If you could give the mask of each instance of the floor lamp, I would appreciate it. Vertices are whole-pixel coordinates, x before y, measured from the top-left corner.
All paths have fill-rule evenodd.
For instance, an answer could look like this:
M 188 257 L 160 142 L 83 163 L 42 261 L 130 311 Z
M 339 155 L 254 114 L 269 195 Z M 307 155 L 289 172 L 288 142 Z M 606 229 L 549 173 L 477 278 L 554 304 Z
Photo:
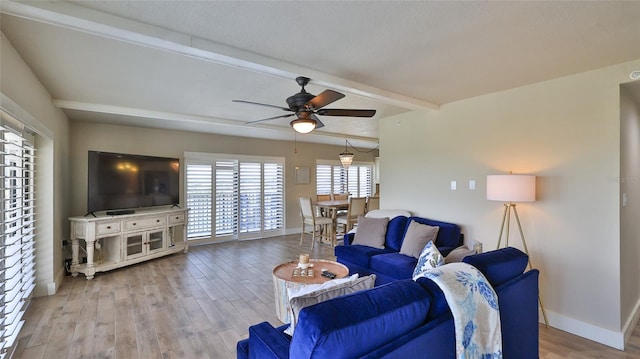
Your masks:
M 504 210 L 497 248 L 500 248 L 503 234 L 506 226 L 505 247 L 509 247 L 509 237 L 511 213 L 514 214 L 525 253 L 529 256 L 529 260 L 528 264 L 530 269 L 532 268 L 530 257 L 516 207 L 516 202 L 535 202 L 535 191 L 536 177 L 532 175 L 516 175 L 510 174 L 508 175 L 491 175 L 487 176 L 487 200 L 504 202 Z M 545 310 L 540 296 L 537 297 L 541 308 L 545 324 L 548 328 L 548 323 Z

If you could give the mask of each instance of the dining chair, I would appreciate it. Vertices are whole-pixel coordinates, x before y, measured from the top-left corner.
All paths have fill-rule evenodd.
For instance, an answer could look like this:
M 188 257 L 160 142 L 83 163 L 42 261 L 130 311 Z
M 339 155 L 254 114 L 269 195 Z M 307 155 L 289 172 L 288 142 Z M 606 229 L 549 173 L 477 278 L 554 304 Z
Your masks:
M 371 197 L 368 197 L 367 200 L 367 205 L 366 212 L 379 209 L 379 197 L 375 196 Z
M 349 193 L 341 193 L 337 194 L 333 194 L 333 200 L 345 200 L 349 198 Z
M 336 220 L 337 224 L 344 227 L 344 233 L 346 233 L 354 227 L 357 223 L 359 216 L 365 215 L 366 203 L 366 197 L 351 197 L 349 200 L 349 206 L 346 215 L 339 215 Z
M 330 194 L 317 194 L 317 201 L 331 201 L 332 199 L 332 195 Z M 316 211 L 316 216 L 326 216 L 326 214 L 319 208 L 317 208 Z
M 332 237 L 333 229 L 333 218 L 321 217 L 317 216 L 312 204 L 311 198 L 305 197 L 300 197 L 299 199 L 301 216 L 303 221 L 300 241 L 300 245 L 302 245 L 305 233 L 308 233 L 312 235 L 311 249 L 313 250 L 314 244 L 317 236 L 321 238 L 326 238 L 333 243 Z M 311 231 L 307 231 L 307 226 L 310 226 Z

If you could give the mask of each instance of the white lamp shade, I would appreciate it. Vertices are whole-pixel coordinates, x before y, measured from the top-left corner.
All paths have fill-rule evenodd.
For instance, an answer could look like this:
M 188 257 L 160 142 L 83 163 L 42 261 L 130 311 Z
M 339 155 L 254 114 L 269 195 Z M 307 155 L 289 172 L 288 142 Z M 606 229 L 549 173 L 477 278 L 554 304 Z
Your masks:
M 532 175 L 487 175 L 487 200 L 506 202 L 531 202 L 535 201 L 535 189 L 536 177 Z

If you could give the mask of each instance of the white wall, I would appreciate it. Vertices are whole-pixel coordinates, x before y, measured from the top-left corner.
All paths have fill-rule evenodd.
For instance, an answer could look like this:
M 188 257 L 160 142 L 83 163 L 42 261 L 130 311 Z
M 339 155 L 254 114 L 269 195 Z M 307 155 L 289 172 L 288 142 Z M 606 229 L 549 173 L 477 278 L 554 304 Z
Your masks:
M 621 327 L 626 318 L 621 318 L 620 241 L 620 143 L 619 84 L 628 81 L 630 70 L 640 68 L 640 61 L 623 64 L 448 104 L 433 112 L 416 112 L 381 120 L 380 148 L 382 207 L 407 209 L 419 215 L 460 224 L 469 239 L 483 241 L 485 251 L 496 247 L 503 207 L 500 203 L 486 201 L 486 175 L 509 173 L 537 175 L 537 202 L 517 205 L 533 265 L 541 270 L 540 285 L 542 297 L 552 326 L 616 347 L 622 347 Z M 510 245 L 522 248 L 516 227 L 512 226 Z M 476 191 L 469 190 L 466 185 L 471 178 L 476 181 Z M 458 181 L 458 191 L 449 190 L 451 180 Z
M 6 37 L 2 34 L 0 57 L 1 74 L 0 91 L 18 105 L 37 121 L 53 132 L 53 139 L 36 138 L 37 156 L 37 217 L 38 224 L 36 242 L 36 288 L 34 294 L 40 296 L 55 293 L 64 275 L 62 252 L 62 240 L 68 236 L 68 151 L 68 121 L 63 112 L 52 105 L 50 95 L 15 50 Z
M 285 157 L 285 201 L 286 211 L 285 220 L 287 233 L 301 229 L 298 197 L 303 196 L 314 197 L 316 193 L 315 180 L 315 159 L 333 160 L 337 161 L 339 153 L 344 151 L 344 147 L 298 142 L 264 140 L 199 133 L 99 124 L 88 122 L 71 121 L 71 186 L 75 190 L 70 194 L 72 215 L 82 215 L 86 214 L 87 192 L 87 151 L 92 150 L 183 158 L 184 152 L 196 152 Z M 310 170 L 310 183 L 304 185 L 294 184 L 294 166 L 307 166 Z M 355 162 L 373 162 L 377 151 L 370 153 L 355 152 Z

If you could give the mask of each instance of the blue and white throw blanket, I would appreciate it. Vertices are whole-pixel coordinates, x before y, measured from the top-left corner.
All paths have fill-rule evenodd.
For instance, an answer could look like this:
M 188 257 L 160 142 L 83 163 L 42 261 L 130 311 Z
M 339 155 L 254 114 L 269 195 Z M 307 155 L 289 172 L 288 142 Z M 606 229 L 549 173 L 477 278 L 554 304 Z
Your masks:
M 423 276 L 430 279 L 438 285 L 444 293 L 453 315 L 455 328 L 456 342 L 456 353 L 458 359 L 477 359 L 502 358 L 502 347 L 501 328 L 497 295 L 482 273 L 474 267 L 465 263 L 450 263 L 425 272 Z

